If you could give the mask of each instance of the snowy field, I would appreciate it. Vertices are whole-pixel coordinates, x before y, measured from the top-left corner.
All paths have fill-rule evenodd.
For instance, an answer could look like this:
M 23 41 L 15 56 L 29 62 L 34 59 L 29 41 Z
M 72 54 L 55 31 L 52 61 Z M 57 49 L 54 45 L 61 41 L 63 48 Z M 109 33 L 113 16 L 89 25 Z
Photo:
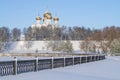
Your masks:
M 21 51 L 19 52 L 24 51 L 22 53 L 26 52 L 27 51 L 28 53 L 28 49 L 29 51 L 34 53 L 37 48 L 40 52 L 46 51 L 45 52 L 48 50 L 49 52 L 49 49 L 47 49 L 47 44 L 48 46 L 49 41 L 29 41 L 32 43 L 29 43 L 33 46 L 30 46 L 29 50 L 28 48 L 25 47 L 26 41 L 18 41 L 14 42 L 9 42 L 9 46 L 10 44 L 8 51 L 9 52 L 16 52 L 17 49 L 18 52 Z M 79 46 L 81 41 L 71 41 L 71 42 L 73 46 L 73 50 L 76 51 L 80 51 L 80 50 Z M 51 52 L 51 49 L 50 50 Z
M 26 41 L 16 41 L 14 42 L 9 42 L 9 46 L 7 50 L 3 50 L 3 52 L 7 53 L 5 52 L 10 53 L 17 53 L 15 52 L 20 53 L 31 53 L 29 52 L 34 53 L 35 53 L 36 49 L 38 49 L 38 51 L 43 53 L 44 51 L 44 53 L 52 51 L 51 50 L 51 48 L 47 48 L 47 46 L 49 42 L 50 41 L 30 41 L 31 46 L 30 47 L 29 49 L 27 48 L 26 47 L 25 43 L 26 45 Z M 80 49 L 80 43 L 81 45 L 82 41 L 71 41 L 73 47 L 73 51 L 77 51 L 81 52 L 79 51 L 83 52 L 85 52 Z M 92 42 L 95 43 L 98 47 L 99 44 L 100 43 Z
M 66 67 L 64 68 L 58 68 L 50 70 L 45 70 L 37 72 L 24 73 L 19 75 L 14 76 L 12 75 L 8 76 L 0 77 L 0 80 L 120 80 L 120 57 L 107 57 L 107 59 L 100 61 L 92 62 L 78 65 Z

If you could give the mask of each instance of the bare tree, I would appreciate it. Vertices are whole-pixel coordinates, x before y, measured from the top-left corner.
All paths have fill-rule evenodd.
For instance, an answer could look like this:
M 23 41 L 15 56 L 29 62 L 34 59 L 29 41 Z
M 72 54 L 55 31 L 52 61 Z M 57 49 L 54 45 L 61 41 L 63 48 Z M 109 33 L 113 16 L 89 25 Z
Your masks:
M 32 34 L 34 34 L 32 28 L 30 27 L 26 29 L 24 29 L 25 40 L 28 41 L 35 39 L 33 38 L 36 36 Z
M 0 30 L 0 40 L 2 44 L 1 44 L 3 49 L 8 49 L 9 45 L 10 37 L 10 32 L 9 28 L 5 27 L 1 27 Z
M 14 41 L 19 40 L 20 39 L 21 31 L 20 29 L 16 28 L 15 27 L 12 31 L 12 37 Z

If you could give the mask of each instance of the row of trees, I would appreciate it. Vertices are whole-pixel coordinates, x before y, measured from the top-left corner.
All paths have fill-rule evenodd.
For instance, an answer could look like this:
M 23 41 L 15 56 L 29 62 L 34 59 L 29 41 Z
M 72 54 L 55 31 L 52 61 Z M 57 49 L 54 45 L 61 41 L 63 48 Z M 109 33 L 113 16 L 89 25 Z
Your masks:
M 0 50 L 3 49 L 7 49 L 8 48 L 10 44 L 7 42 L 11 41 L 15 41 L 20 39 L 19 38 L 21 34 L 21 30 L 17 28 L 15 28 L 11 30 L 7 27 L 0 27 Z
M 69 27 L 63 26 L 59 28 L 54 28 L 53 30 L 52 26 L 49 25 L 48 27 L 36 28 L 38 27 L 34 28 L 31 28 L 31 27 L 24 29 L 24 32 L 26 40 L 82 40 L 90 38 L 88 39 L 93 40 L 99 41 L 103 40 L 112 41 L 115 39 L 120 37 L 120 27 L 113 26 L 107 27 L 106 27 L 103 29 L 93 29 L 82 27 L 74 26 L 76 27 Z
M 120 37 L 120 27 L 114 26 L 104 27 L 106 28 L 100 29 L 93 29 L 82 27 L 74 26 L 76 27 L 68 27 L 64 26 L 56 28 L 54 28 L 53 30 L 52 25 L 50 25 L 46 27 L 42 26 L 41 28 L 34 27 L 36 28 L 32 28 L 30 27 L 22 29 L 24 30 L 17 29 L 19 28 L 14 28 L 11 30 L 7 27 L 0 27 L 0 44 L 2 47 L 0 47 L 0 50 L 3 46 L 4 47 L 9 46 L 9 44 L 6 44 L 10 41 L 15 41 L 20 40 L 20 37 L 22 33 L 25 37 L 26 42 L 27 41 L 42 40 L 51 40 L 56 41 L 61 40 L 59 41 L 65 40 L 69 41 L 70 40 L 84 40 L 83 44 L 84 45 L 80 47 L 86 50 L 90 50 L 95 48 L 95 44 L 92 44 L 92 46 L 94 47 L 90 48 L 86 45 L 90 45 L 91 43 L 89 42 L 94 41 L 99 41 L 101 45 L 101 47 L 104 51 L 104 53 L 107 49 L 108 48 L 114 48 L 112 47 L 111 47 L 115 41 L 113 40 L 118 40 Z M 58 48 L 61 49 L 60 46 L 64 47 L 62 43 L 59 47 L 58 45 L 56 46 L 57 43 L 55 41 L 53 46 L 53 50 L 58 50 Z M 54 49 L 55 46 L 56 49 Z M 65 43 L 64 44 L 65 46 Z
M 113 26 L 109 27 L 105 27 L 104 29 L 93 29 L 82 27 L 76 27 L 78 26 L 73 27 L 69 27 L 63 26 L 59 28 L 54 28 L 54 30 L 50 24 L 48 27 L 44 27 L 44 26 L 41 28 L 32 28 L 30 27 L 22 29 L 24 30 L 17 29 L 19 28 L 14 28 L 11 30 L 7 27 L 0 27 L 0 41 L 5 42 L 10 41 L 14 41 L 19 40 L 22 32 L 23 32 L 23 33 L 25 36 L 25 40 L 29 41 L 34 40 L 83 40 L 87 39 L 99 41 L 103 40 L 110 41 L 110 42 L 114 40 L 115 39 L 116 39 L 120 38 L 120 27 Z
M 17 28 L 15 28 L 11 30 L 7 27 L 0 27 L 0 41 L 2 42 L 6 42 L 19 40 L 19 38 L 21 34 L 21 30 Z
M 36 26 L 36 28 L 32 28 L 30 27 L 26 29 L 24 29 L 24 33 L 26 38 L 26 40 L 82 40 L 88 37 L 92 36 L 92 30 L 88 28 L 89 29 L 87 29 L 83 27 L 69 27 L 63 26 L 59 28 L 54 28 L 53 30 L 52 26 L 49 25 L 48 27 L 37 28 Z

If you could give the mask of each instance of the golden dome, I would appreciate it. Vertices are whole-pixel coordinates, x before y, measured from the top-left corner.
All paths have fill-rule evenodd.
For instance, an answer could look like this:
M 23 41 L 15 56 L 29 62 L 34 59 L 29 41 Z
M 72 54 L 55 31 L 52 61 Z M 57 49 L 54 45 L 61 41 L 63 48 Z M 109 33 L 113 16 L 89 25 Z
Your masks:
M 52 19 L 52 17 L 51 13 L 47 11 L 46 13 L 45 11 L 44 18 L 48 19 Z
M 39 15 L 38 17 L 37 15 L 36 20 L 41 20 L 42 19 Z
M 54 21 L 59 21 L 59 19 L 56 15 L 56 17 L 54 17 Z

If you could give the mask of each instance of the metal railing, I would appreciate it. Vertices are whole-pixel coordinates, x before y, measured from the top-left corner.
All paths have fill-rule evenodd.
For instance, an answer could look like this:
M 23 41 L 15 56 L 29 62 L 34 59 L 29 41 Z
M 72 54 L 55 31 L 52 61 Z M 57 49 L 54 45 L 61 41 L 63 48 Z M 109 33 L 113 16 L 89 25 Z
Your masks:
M 53 57 L 50 59 L 38 59 L 37 56 L 35 60 L 17 60 L 15 57 L 14 61 L 1 61 L 0 64 L 0 76 L 15 75 L 27 72 L 38 71 L 46 69 L 50 69 L 55 68 L 69 66 L 79 64 L 91 62 L 105 59 L 105 55 L 86 55 L 82 56 L 78 56 L 66 57 L 59 58 Z

